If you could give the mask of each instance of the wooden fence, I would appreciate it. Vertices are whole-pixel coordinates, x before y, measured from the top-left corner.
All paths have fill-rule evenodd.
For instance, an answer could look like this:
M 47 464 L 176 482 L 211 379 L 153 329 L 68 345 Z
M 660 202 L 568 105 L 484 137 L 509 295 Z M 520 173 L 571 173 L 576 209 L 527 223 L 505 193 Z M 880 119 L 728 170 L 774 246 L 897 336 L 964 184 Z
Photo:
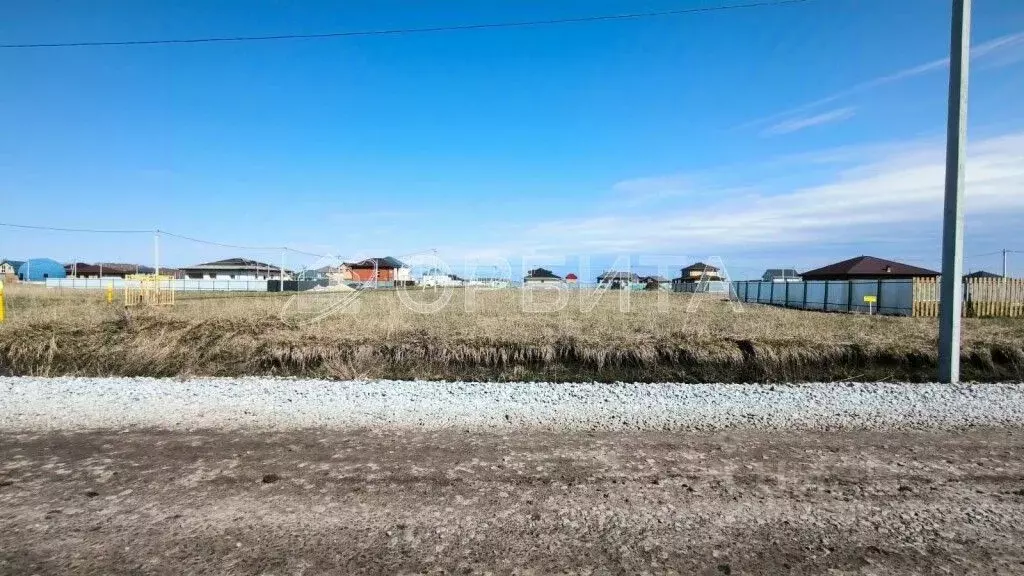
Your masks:
M 964 296 L 963 315 L 974 317 L 1024 317 L 1024 279 L 998 278 L 971 278 L 964 281 Z M 938 278 L 915 278 L 913 293 L 913 316 L 930 317 L 937 317 L 939 312 L 939 300 L 940 286 Z

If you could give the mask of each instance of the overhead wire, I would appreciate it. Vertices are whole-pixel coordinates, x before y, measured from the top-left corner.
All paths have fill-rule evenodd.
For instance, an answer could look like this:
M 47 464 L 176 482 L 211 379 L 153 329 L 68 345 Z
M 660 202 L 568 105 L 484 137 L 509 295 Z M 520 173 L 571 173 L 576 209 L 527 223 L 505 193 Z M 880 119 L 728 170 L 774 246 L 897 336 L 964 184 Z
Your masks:
M 154 230 L 110 229 L 101 229 L 75 228 L 19 224 L 0 222 L 0 226 L 14 228 L 53 231 L 87 233 L 118 234 L 118 233 L 127 234 L 138 234 L 145 233 L 149 234 L 154 233 Z
M 287 247 L 277 246 L 253 246 L 237 245 L 205 240 L 157 229 L 159 230 L 154 231 L 158 234 L 174 237 L 198 243 L 241 250 L 260 250 L 264 251 L 275 250 L 283 250 Z
M 317 39 L 421 34 L 460 31 L 547 26 L 606 21 L 643 19 L 702 13 L 761 8 L 808 2 L 813 0 L 767 0 L 756 2 L 715 6 L 706 6 L 671 10 L 640 12 L 535 20 L 426 27 L 344 31 L 320 33 L 206 37 L 169 39 L 139 40 L 0 44 L 0 49 L 21 49 L 126 46 L 189 44 L 268 41 L 306 39 Z

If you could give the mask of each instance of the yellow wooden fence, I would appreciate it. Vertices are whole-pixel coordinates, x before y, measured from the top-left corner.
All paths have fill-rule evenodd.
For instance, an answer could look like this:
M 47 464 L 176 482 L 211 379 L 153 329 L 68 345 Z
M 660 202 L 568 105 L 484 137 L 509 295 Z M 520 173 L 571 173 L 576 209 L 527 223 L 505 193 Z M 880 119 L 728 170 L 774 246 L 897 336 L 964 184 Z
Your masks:
M 129 275 L 125 278 L 124 287 L 124 306 L 148 306 L 173 305 L 175 300 L 175 291 L 172 277 L 168 276 L 148 275 Z
M 1024 279 L 1000 278 L 971 278 L 964 281 L 964 301 L 962 312 L 963 316 L 980 317 L 1024 317 Z M 915 278 L 913 286 L 913 316 L 928 317 L 937 317 L 939 312 L 939 300 L 940 286 L 938 278 Z

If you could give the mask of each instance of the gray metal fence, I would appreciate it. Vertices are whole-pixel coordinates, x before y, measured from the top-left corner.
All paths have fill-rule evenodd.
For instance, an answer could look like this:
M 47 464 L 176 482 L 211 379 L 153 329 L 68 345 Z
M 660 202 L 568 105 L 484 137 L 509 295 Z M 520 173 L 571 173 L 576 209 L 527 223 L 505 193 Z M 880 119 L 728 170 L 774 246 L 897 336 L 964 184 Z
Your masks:
M 722 281 L 705 281 L 701 282 L 683 282 L 674 284 L 672 289 L 676 292 L 691 293 L 702 293 L 725 294 L 729 291 L 729 287 L 728 282 Z
M 732 283 L 733 292 L 732 297 L 744 302 L 768 304 L 799 309 L 838 312 L 871 312 L 892 315 L 910 316 L 913 312 L 913 281 L 909 278 L 888 280 L 771 281 L 738 281 Z M 865 302 L 865 296 L 874 297 L 875 302 Z

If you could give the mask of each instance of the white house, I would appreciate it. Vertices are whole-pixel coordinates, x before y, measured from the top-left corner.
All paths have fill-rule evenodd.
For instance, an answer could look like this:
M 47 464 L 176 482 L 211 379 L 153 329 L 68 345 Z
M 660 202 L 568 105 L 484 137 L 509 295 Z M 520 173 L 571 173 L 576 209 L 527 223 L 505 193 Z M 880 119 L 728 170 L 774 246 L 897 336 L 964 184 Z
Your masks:
M 556 275 L 552 271 L 542 268 L 538 268 L 529 271 L 523 280 L 523 284 L 524 288 L 531 287 L 540 287 L 564 284 L 564 279 Z
M 192 266 L 179 268 L 185 278 L 191 279 L 240 280 L 268 280 L 281 278 L 281 271 L 280 267 L 257 261 L 240 258 L 231 258 L 223 260 L 199 264 Z M 289 270 L 284 269 L 284 279 L 290 279 L 292 274 Z
M 0 260 L 0 276 L 9 275 L 13 275 L 17 274 L 18 268 L 25 262 L 19 261 L 3 259 L 4 260 Z
M 460 286 L 464 284 L 463 280 L 452 274 L 448 274 L 437 268 L 431 268 L 422 275 L 420 279 L 420 285 L 429 287 Z M 408 268 L 403 269 L 408 271 Z

